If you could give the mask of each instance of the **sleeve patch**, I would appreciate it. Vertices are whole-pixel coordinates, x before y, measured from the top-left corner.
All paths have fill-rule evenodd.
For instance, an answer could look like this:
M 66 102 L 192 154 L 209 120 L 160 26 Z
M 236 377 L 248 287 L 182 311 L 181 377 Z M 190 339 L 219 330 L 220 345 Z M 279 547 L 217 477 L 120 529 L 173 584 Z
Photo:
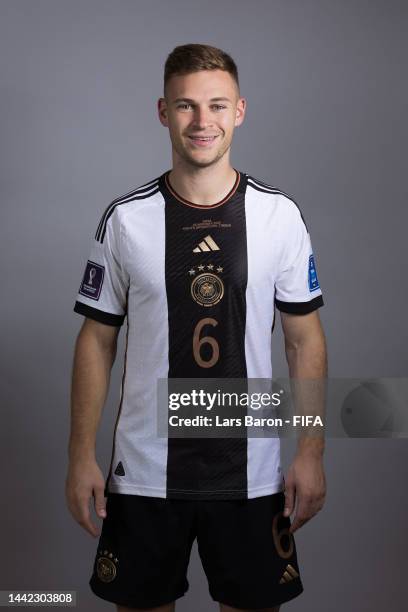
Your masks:
M 312 292 L 320 288 L 319 282 L 317 277 L 317 273 L 313 254 L 312 253 L 309 257 L 308 276 L 309 287 L 309 291 Z
M 88 259 L 83 279 L 80 286 L 79 293 L 87 297 L 95 300 L 99 299 L 102 287 L 104 276 L 105 268 L 101 265 L 94 262 Z

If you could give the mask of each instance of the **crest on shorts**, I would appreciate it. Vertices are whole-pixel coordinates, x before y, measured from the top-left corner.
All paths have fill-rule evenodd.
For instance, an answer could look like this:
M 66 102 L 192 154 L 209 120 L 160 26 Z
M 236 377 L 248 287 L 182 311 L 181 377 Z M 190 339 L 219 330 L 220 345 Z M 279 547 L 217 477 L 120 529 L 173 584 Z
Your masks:
M 96 565 L 96 572 L 99 579 L 103 582 L 107 583 L 112 582 L 115 578 L 117 574 L 117 569 L 118 559 L 112 553 L 107 550 L 99 550 Z

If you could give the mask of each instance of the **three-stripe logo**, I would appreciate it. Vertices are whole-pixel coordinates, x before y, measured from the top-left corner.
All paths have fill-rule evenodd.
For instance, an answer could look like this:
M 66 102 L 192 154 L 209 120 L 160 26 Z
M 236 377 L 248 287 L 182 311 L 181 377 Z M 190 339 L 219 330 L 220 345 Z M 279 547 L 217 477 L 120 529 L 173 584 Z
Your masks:
M 291 564 L 287 564 L 286 568 L 282 577 L 279 582 L 280 584 L 284 584 L 289 582 L 298 577 L 299 575 L 297 571 L 295 569 Z
M 207 235 L 193 250 L 194 253 L 198 253 L 221 250 L 220 249 L 220 248 L 213 239 L 210 235 Z

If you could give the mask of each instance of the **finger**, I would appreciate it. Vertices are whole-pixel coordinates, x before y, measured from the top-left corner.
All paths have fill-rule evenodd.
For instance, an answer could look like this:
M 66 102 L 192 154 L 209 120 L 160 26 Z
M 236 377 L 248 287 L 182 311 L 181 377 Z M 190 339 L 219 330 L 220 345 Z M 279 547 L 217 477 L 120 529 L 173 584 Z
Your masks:
M 294 486 L 290 485 L 286 485 L 286 487 L 284 491 L 285 497 L 285 502 L 283 514 L 286 517 L 293 513 L 293 509 L 294 511 L 295 491 Z
M 303 526 L 305 523 L 309 521 L 311 517 L 307 518 L 303 518 L 296 516 L 295 517 L 289 529 L 289 533 L 293 534 L 296 530 Z
M 313 515 L 311 504 L 301 497 L 299 497 L 295 516 L 289 530 L 290 533 L 293 533 L 307 522 Z
M 80 525 L 94 537 L 95 537 L 99 536 L 101 532 L 100 531 L 97 526 L 93 523 L 90 517 L 89 512 L 87 515 L 83 515 L 79 521 L 78 521 Z
M 92 522 L 89 510 L 89 498 L 82 500 L 81 499 L 77 515 L 77 520 L 80 525 L 93 536 L 96 537 L 100 535 L 100 532 L 97 526 Z
M 106 511 L 106 499 L 104 496 L 104 489 L 102 488 L 95 488 L 94 492 L 95 504 L 95 510 L 96 514 L 102 518 L 105 518 L 107 514 Z

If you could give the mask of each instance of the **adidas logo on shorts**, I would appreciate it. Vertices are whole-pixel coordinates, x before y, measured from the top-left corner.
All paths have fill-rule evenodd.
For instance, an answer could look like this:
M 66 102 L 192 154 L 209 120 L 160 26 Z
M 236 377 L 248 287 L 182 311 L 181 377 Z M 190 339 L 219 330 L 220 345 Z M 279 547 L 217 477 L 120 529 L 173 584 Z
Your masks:
M 291 581 L 299 576 L 298 572 L 295 570 L 291 564 L 287 564 L 286 568 L 282 577 L 279 582 L 281 584 L 287 583 Z

